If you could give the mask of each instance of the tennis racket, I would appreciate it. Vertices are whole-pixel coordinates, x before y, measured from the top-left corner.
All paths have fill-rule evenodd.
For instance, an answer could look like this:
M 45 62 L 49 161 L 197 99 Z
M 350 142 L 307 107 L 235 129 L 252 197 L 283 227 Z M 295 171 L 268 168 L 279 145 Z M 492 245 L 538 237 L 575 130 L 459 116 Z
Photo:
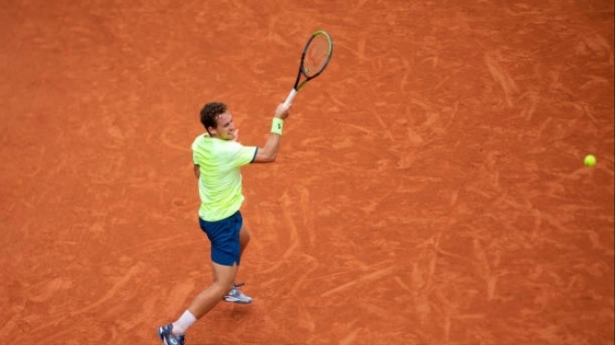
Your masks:
M 290 106 L 297 93 L 307 82 L 321 74 L 328 64 L 331 58 L 333 50 L 333 42 L 331 37 L 325 30 L 319 30 L 314 32 L 308 40 L 302 52 L 300 65 L 296 80 L 294 85 L 287 97 L 284 103 L 286 107 Z

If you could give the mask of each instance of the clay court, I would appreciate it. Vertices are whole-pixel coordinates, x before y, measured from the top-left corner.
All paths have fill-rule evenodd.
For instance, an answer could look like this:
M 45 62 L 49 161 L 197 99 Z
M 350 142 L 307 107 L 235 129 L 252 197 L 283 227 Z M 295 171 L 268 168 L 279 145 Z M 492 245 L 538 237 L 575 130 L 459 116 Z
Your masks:
M 197 115 L 204 102 L 223 101 L 230 105 L 244 145 L 264 145 L 274 111 L 291 89 L 304 42 L 315 29 L 326 29 L 335 41 L 333 59 L 325 72 L 299 92 L 286 126 L 277 163 L 243 168 L 245 202 L 242 212 L 253 237 L 238 274 L 254 304 L 246 306 L 222 303 L 189 330 L 186 344 L 493 345 L 614 345 L 614 6 L 612 0 L 529 1 L 496 0 L 374 1 L 67 1 L 17 0 L 0 3 L 0 101 L 2 105 L 0 133 L 0 245 L 0 332 L 3 344 L 49 345 L 58 344 L 159 344 L 156 328 L 177 318 L 196 294 L 210 283 L 209 243 L 197 224 L 198 195 L 189 144 L 203 131 Z M 591 153 L 599 159 L 594 167 L 584 167 L 582 158 Z

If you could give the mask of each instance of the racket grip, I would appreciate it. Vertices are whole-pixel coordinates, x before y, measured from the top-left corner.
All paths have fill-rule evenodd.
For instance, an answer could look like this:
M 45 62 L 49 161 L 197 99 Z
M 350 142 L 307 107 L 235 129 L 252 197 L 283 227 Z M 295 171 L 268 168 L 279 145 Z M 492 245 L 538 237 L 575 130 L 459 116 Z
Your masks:
M 284 103 L 284 106 L 287 108 L 291 105 L 292 101 L 295 97 L 297 93 L 297 89 L 296 91 L 293 87 L 288 95 Z

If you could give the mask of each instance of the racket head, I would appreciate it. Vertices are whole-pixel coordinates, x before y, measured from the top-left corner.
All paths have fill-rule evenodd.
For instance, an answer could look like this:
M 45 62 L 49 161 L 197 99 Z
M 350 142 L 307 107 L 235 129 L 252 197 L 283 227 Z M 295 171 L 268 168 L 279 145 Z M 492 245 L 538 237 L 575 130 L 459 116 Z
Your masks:
M 323 30 L 318 30 L 312 34 L 305 46 L 301 58 L 301 64 L 300 71 L 308 80 L 314 78 L 323 72 L 330 60 L 333 52 L 333 41 L 329 33 Z

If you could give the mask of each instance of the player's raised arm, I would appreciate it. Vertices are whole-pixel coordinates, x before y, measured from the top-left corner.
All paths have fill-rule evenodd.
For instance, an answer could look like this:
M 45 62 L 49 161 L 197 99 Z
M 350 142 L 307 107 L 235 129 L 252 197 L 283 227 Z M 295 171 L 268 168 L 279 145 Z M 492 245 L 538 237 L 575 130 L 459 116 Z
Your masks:
M 279 149 L 283 127 L 284 120 L 289 116 L 289 106 L 280 103 L 277 108 L 272 123 L 271 131 L 265 144 L 262 148 L 258 148 L 257 154 L 254 160 L 254 163 L 265 163 L 274 162 L 276 158 Z

